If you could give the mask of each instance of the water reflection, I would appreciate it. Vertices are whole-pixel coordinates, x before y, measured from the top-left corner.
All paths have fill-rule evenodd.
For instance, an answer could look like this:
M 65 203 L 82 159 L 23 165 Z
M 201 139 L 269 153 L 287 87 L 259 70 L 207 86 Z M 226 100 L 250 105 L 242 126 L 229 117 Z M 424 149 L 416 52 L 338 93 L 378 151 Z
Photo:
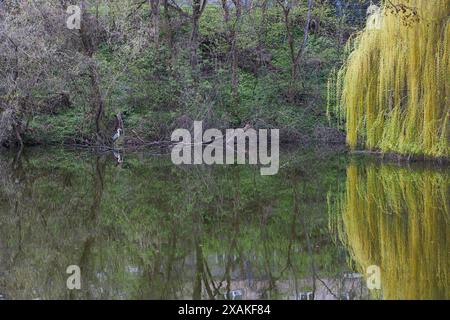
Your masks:
M 346 193 L 340 204 L 342 215 L 340 230 L 341 239 L 348 245 L 352 258 L 356 261 L 357 269 L 363 272 L 369 265 L 378 265 L 381 269 L 381 292 L 375 291 L 371 294 L 380 295 L 386 299 L 450 299 L 449 254 L 450 233 L 449 226 L 449 170 L 442 168 L 421 167 L 407 168 L 389 164 L 367 164 L 354 162 L 348 166 L 347 173 Z
M 366 261 L 371 264 L 377 250 L 375 243 L 385 250 L 386 242 L 419 256 L 424 249 L 441 283 L 430 283 L 430 291 L 439 288 L 442 297 L 447 270 L 448 214 L 446 180 L 449 176 L 439 172 L 425 173 L 432 189 L 424 189 L 423 172 L 414 173 L 415 180 L 405 174 L 396 190 L 412 199 L 419 194 L 415 207 L 402 207 L 402 198 L 395 199 L 387 190 L 395 186 L 396 180 L 391 177 L 371 182 L 379 193 L 370 208 L 403 208 L 402 215 L 390 218 L 395 222 L 378 228 L 395 230 L 405 228 L 405 234 L 376 233 L 356 224 L 365 223 L 361 211 L 350 215 L 350 208 L 330 222 L 327 210 L 332 207 L 331 200 L 344 193 L 346 178 L 348 186 L 347 197 L 358 199 L 368 178 L 365 171 L 351 164 L 346 175 L 347 159 L 340 154 L 313 150 L 305 150 L 281 153 L 281 172 L 274 176 L 260 176 L 258 168 L 249 166 L 172 166 L 169 156 L 149 156 L 144 153 L 122 155 L 123 162 L 118 166 L 116 156 L 112 154 L 98 155 L 88 153 L 47 149 L 28 151 L 21 157 L 10 155 L 0 156 L 0 299 L 99 299 L 201 299 L 370 299 L 362 274 Z M 81 290 L 67 290 L 66 285 L 66 267 L 76 264 L 82 269 Z M 386 258 L 393 256 L 391 263 L 400 274 L 399 263 L 411 264 L 412 257 L 407 256 L 402 260 L 390 252 L 375 262 L 387 269 Z M 416 281 L 434 281 L 418 264 L 410 285 L 420 286 Z M 344 239 L 357 263 L 349 263 L 347 248 L 335 238 L 334 227 L 342 231 L 340 239 Z M 412 237 L 411 233 L 420 233 L 421 248 L 417 242 L 402 247 L 399 239 Z M 390 168 L 395 178 L 400 176 L 398 168 Z M 414 223 L 406 223 L 408 214 L 415 217 Z M 430 241 L 440 241 L 439 245 L 431 246 Z M 426 198 L 420 190 L 430 190 Z M 422 290 L 419 297 L 429 297 Z M 428 217 L 422 209 L 428 207 Z

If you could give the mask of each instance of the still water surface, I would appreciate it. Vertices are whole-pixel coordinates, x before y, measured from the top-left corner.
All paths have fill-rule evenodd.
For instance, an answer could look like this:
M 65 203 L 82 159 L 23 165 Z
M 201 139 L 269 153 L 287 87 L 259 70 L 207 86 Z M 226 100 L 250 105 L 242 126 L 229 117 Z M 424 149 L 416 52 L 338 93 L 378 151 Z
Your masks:
M 123 163 L 118 164 L 112 153 L 100 155 L 77 150 L 45 149 L 29 149 L 19 158 L 9 153 L 0 155 L 0 299 L 305 299 L 450 299 L 449 253 L 450 233 L 449 166 L 400 165 L 367 158 L 357 158 L 321 148 L 286 150 L 280 154 L 280 172 L 274 176 L 261 176 L 256 166 L 173 166 L 168 155 L 153 155 L 149 151 L 123 154 Z M 67 290 L 66 267 L 77 264 L 81 270 L 81 290 Z M 380 289 L 368 289 L 366 269 L 374 265 L 380 268 Z M 372 274 L 368 286 L 378 284 Z

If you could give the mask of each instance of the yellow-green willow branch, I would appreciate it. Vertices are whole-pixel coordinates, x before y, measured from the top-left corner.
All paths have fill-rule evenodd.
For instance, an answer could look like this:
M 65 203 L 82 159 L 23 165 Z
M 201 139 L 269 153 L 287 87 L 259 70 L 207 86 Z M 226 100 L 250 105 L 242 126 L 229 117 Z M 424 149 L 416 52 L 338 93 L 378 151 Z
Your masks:
M 449 157 L 449 152 L 450 80 L 450 1 L 446 0 L 425 1 L 421 0 L 390 0 L 381 8 L 372 6 L 369 11 L 370 15 L 365 29 L 349 42 L 349 55 L 343 67 L 329 84 L 328 98 L 336 96 L 334 110 L 336 116 L 346 120 L 347 141 L 351 148 L 355 148 L 360 144 L 367 149 L 409 155 L 421 155 L 433 157 Z M 333 109 L 329 102 L 327 106 L 327 115 Z

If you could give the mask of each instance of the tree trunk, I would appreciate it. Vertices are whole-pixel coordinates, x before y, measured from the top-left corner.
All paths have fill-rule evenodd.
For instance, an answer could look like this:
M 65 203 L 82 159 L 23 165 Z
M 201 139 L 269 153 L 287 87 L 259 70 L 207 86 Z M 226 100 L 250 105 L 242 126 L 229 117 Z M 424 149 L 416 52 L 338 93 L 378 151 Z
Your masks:
M 89 61 L 89 75 L 91 86 L 91 104 L 93 113 L 95 114 L 94 121 L 97 144 L 105 144 L 105 136 L 103 119 L 104 113 L 104 103 L 100 84 L 101 82 L 96 63 L 92 58 L 95 51 L 95 45 L 93 36 L 96 32 L 97 22 L 93 23 L 91 18 L 87 13 L 87 9 L 84 1 L 81 1 L 82 19 L 83 22 L 79 31 L 80 36 L 83 47 L 84 54 Z
M 304 29 L 304 33 L 303 40 L 297 52 L 296 52 L 295 48 L 295 44 L 294 33 L 292 29 L 292 25 L 290 17 L 290 13 L 293 5 L 291 4 L 286 5 L 283 1 L 278 1 L 283 11 L 285 26 L 288 39 L 289 52 L 290 56 L 291 64 L 291 72 L 290 87 L 288 91 L 288 100 L 293 103 L 295 94 L 294 90 L 294 86 L 297 79 L 298 73 L 299 64 L 305 53 L 309 37 L 309 30 L 311 22 L 313 0 L 308 0 L 308 10 L 305 24 Z
M 235 24 L 232 29 L 231 35 L 232 39 L 231 49 L 232 63 L 232 91 L 233 101 L 236 106 L 239 102 L 239 95 L 238 88 L 239 84 L 238 71 L 238 63 L 237 40 L 237 35 L 239 31 L 239 28 L 241 16 L 241 0 L 233 0 L 235 8 L 235 13 L 236 19 Z
M 309 28 L 310 30 L 312 12 L 313 0 L 308 0 L 308 9 L 306 21 L 304 28 L 304 37 L 302 45 L 297 55 L 296 62 L 298 66 L 299 62 L 303 56 L 306 51 L 307 43 L 308 45 L 309 33 Z
M 197 72 L 198 59 L 199 33 L 199 21 L 202 14 L 206 6 L 207 0 L 192 0 L 192 7 L 193 11 L 192 16 L 192 30 L 190 40 L 190 63 L 195 76 Z
M 197 67 L 198 61 L 197 53 L 198 47 L 198 31 L 199 33 L 198 26 L 198 19 L 194 17 L 192 19 L 192 29 L 190 41 L 190 48 L 191 52 L 190 59 L 190 63 L 193 71 L 195 72 Z
M 267 32 L 266 24 L 267 22 L 267 10 L 268 0 L 263 0 L 261 6 L 261 21 L 259 26 L 258 35 L 258 48 L 259 60 L 261 61 L 265 60 L 263 58 L 263 49 L 265 49 L 266 40 Z
M 174 64 L 175 54 L 175 49 L 174 45 L 173 32 L 171 23 L 171 19 L 169 11 L 169 7 L 168 0 L 163 0 L 164 12 L 164 32 L 166 40 L 170 55 L 170 64 L 172 65 Z
M 97 142 L 101 144 L 105 143 L 105 136 L 103 120 L 104 112 L 104 105 L 103 98 L 101 93 L 99 76 L 95 65 L 90 65 L 89 70 L 90 68 L 90 72 L 91 90 L 91 102 L 93 110 L 95 110 L 95 125 Z
M 151 35 L 153 36 L 153 40 L 157 58 L 159 57 L 160 39 L 159 41 L 160 33 L 160 0 L 149 0 L 149 2 L 151 10 L 151 19 L 152 23 L 151 30 Z
M 238 91 L 239 87 L 238 64 L 237 36 L 239 32 L 239 26 L 241 17 L 242 9 L 241 0 L 232 0 L 234 5 L 235 13 L 235 19 L 234 24 L 230 22 L 230 12 L 229 7 L 226 0 L 222 0 L 222 5 L 224 20 L 228 33 L 228 42 L 230 46 L 231 70 L 231 89 L 233 104 L 236 105 L 239 103 L 239 93 Z
M 295 93 L 293 88 L 295 81 L 297 77 L 297 67 L 295 50 L 294 37 L 292 28 L 291 24 L 290 15 L 291 8 L 288 6 L 282 6 L 284 20 L 288 43 L 290 60 L 290 82 L 287 95 L 290 102 L 293 102 Z

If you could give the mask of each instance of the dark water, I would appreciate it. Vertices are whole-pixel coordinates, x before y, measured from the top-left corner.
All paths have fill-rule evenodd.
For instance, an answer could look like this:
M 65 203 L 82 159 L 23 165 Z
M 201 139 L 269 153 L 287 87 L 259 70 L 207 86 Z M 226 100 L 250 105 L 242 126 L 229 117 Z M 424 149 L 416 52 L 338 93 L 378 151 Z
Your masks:
M 0 155 L 0 299 L 198 299 L 358 299 L 449 298 L 449 206 L 449 167 L 402 166 L 365 159 L 354 159 L 342 153 L 319 148 L 286 150 L 281 153 L 279 174 L 263 177 L 256 166 L 173 166 L 168 155 L 153 155 L 148 152 L 123 154 L 123 163 L 118 164 L 112 153 L 97 155 L 77 150 L 29 149 L 18 159 L 10 153 Z M 67 289 L 67 268 L 72 265 L 80 266 L 81 289 Z M 366 273 L 370 266 L 379 267 L 380 275 Z

